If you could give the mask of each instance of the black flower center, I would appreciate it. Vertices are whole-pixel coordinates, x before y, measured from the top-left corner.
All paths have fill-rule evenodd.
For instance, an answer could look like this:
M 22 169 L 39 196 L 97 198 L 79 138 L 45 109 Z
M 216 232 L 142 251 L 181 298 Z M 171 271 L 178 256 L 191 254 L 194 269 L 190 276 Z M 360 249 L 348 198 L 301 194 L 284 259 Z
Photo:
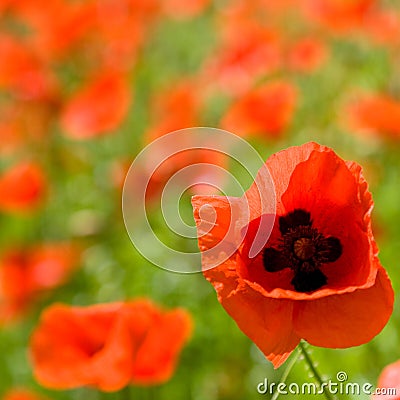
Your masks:
M 300 258 L 299 259 L 304 261 L 312 258 L 316 251 L 316 248 L 313 240 L 309 238 L 302 237 L 302 238 L 295 240 L 293 244 L 293 251 L 296 257 Z
M 308 292 L 316 290 L 323 286 L 327 283 L 327 277 L 321 272 L 320 267 L 324 264 L 336 261 L 342 255 L 342 246 L 340 240 L 332 236 L 325 237 L 316 229 L 312 227 L 312 222 L 310 213 L 301 209 L 297 209 L 279 218 L 279 228 L 282 236 L 276 247 L 268 247 L 264 249 L 263 258 L 264 268 L 269 272 L 276 272 L 288 267 L 293 270 L 294 276 L 291 282 L 297 292 Z

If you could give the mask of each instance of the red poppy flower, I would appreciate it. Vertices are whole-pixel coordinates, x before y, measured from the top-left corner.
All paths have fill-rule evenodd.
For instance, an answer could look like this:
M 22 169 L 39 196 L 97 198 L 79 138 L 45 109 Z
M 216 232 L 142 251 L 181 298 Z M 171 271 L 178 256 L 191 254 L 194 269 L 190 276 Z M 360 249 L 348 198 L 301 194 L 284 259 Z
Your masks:
M 24 389 L 11 389 L 4 395 L 2 399 L 5 400 L 45 400 L 46 398 L 39 395 L 31 391 Z
M 49 71 L 37 58 L 28 47 L 20 40 L 7 35 L 0 35 L 0 58 L 2 61 L 0 64 L 0 87 L 11 91 L 13 95 L 25 99 L 41 99 L 48 98 L 55 95 L 56 91 L 56 84 L 54 78 Z
M 249 336 L 276 367 L 283 363 L 302 338 L 313 345 L 331 348 L 345 348 L 366 343 L 381 331 L 392 313 L 393 303 L 393 292 L 389 278 L 377 258 L 377 248 L 371 231 L 371 214 L 373 202 L 359 164 L 344 161 L 328 148 L 312 142 L 298 147 L 293 147 L 272 156 L 258 174 L 254 183 L 241 199 L 215 196 L 197 196 L 193 197 L 194 215 L 197 226 L 204 274 L 217 291 L 219 301 L 245 334 Z M 274 192 L 276 196 L 276 210 L 273 206 Z
M 372 398 L 375 400 L 383 399 L 392 400 L 400 400 L 400 360 L 386 366 L 381 373 L 378 379 L 377 388 L 381 389 L 394 389 L 394 394 L 385 393 L 385 391 L 383 390 L 381 394 L 375 394 Z
M 32 335 L 30 346 L 35 377 L 44 386 L 57 389 L 64 389 L 82 386 L 93 386 L 103 391 L 116 391 L 129 384 L 146 385 L 160 384 L 168 380 L 172 375 L 176 365 L 178 354 L 190 335 L 191 323 L 189 315 L 181 309 L 166 311 L 160 309 L 148 300 L 138 300 L 134 302 L 101 304 L 85 307 L 72 307 L 60 304 L 51 306 L 43 312 L 39 325 Z
M 11 10 L 18 19 L 23 22 L 30 31 L 29 40 L 30 44 L 41 57 L 43 59 L 52 61 L 54 59 L 64 56 L 87 35 L 94 26 L 96 14 L 96 6 L 94 2 L 70 2 L 62 0 L 54 0 L 50 2 L 43 0 L 31 0 L 12 4 Z
M 321 41 L 312 37 L 299 39 L 289 50 L 288 59 L 288 64 L 289 68 L 296 71 L 305 72 L 313 72 L 321 67 L 321 66 L 325 61 L 327 57 L 327 48 L 325 44 Z
M 233 29 L 227 31 L 222 41 L 220 50 L 214 53 L 211 60 L 208 61 L 203 68 L 203 81 L 210 85 L 218 90 L 233 94 L 238 94 L 249 90 L 254 83 L 256 78 L 277 70 L 281 63 L 281 47 L 279 34 L 275 31 L 247 21 L 246 23 L 241 22 L 239 30 L 235 24 Z
M 104 0 L 97 4 L 97 27 L 94 38 L 98 41 L 102 51 L 105 65 L 121 70 L 132 65 L 135 60 L 137 52 L 147 37 L 147 32 L 152 25 L 159 13 L 160 4 L 158 0 Z
M 22 212 L 33 211 L 42 203 L 46 189 L 46 181 L 42 170 L 39 165 L 32 162 L 23 162 L 12 167 L 5 171 L 0 177 L 0 211 L 11 212 Z
M 398 45 L 400 40 L 400 12 L 396 10 L 388 9 L 383 10 L 375 10 L 369 14 L 365 22 L 365 29 L 370 38 L 379 44 L 390 45 Z
M 106 72 L 97 76 L 96 78 L 89 82 L 69 99 L 63 110 L 61 118 L 61 124 L 67 136 L 76 139 L 87 139 L 106 134 L 118 128 L 123 121 L 128 111 L 130 100 L 130 94 L 128 86 L 124 79 L 120 74 L 112 72 Z
M 312 19 L 328 29 L 333 33 L 337 33 L 341 34 L 361 27 L 367 14 L 371 11 L 377 0 L 306 0 L 305 3 L 306 14 Z
M 66 282 L 68 278 L 76 267 L 78 263 L 78 250 L 73 246 L 66 243 L 49 243 L 27 249 L 11 249 L 5 252 L 0 259 L 0 300 L 1 304 L 0 313 L 0 320 L 7 322 L 20 316 L 27 311 L 43 292 L 57 287 Z
M 351 127 L 357 130 L 379 134 L 394 139 L 400 139 L 400 101 L 386 94 L 372 94 L 370 95 L 360 95 L 358 99 L 353 103 L 349 105 L 348 109 L 346 110 L 347 118 Z
M 296 102 L 296 91 L 293 85 L 287 82 L 270 82 L 247 93 L 232 104 L 223 118 L 221 122 L 221 127 L 226 130 L 242 135 L 258 134 L 260 136 L 276 138 L 280 136 L 288 127 L 292 119 Z
M 145 135 L 146 142 L 150 142 L 161 136 L 180 129 L 189 128 L 198 125 L 200 109 L 200 101 L 197 86 L 195 82 L 185 81 L 177 82 L 173 87 L 157 96 L 153 101 L 152 114 L 152 119 L 157 121 L 147 132 Z M 182 107 L 183 103 L 186 106 Z

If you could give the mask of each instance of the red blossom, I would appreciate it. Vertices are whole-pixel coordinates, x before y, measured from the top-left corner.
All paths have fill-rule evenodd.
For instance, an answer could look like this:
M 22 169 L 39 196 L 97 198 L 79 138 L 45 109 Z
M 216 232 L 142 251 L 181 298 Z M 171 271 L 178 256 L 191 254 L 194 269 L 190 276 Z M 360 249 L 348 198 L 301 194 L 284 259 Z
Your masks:
M 79 254 L 77 248 L 67 243 L 49 243 L 28 248 L 18 248 L 6 250 L 0 259 L 0 298 L 1 302 L 0 315 L 0 320 L 4 323 L 22 316 L 38 299 L 42 294 L 65 283 L 78 264 L 78 258 Z
M 328 53 L 327 47 L 323 41 L 312 37 L 307 37 L 299 40 L 294 43 L 289 50 L 287 62 L 290 69 L 301 72 L 313 72 L 321 67 L 326 60 Z
M 243 332 L 250 337 L 276 367 L 281 366 L 302 338 L 313 345 L 331 348 L 343 348 L 360 345 L 369 341 L 382 330 L 392 313 L 394 297 L 390 281 L 377 256 L 378 250 L 371 229 L 372 197 L 359 165 L 341 159 L 329 148 L 313 143 L 308 143 L 302 146 L 289 148 L 270 157 L 258 174 L 253 184 L 242 198 L 215 196 L 195 196 L 192 201 L 202 256 L 203 273 L 217 291 L 218 299 Z M 273 205 L 276 194 L 276 210 Z
M 357 99 L 349 105 L 346 111 L 346 117 L 351 127 L 356 130 L 383 136 L 384 137 L 398 140 L 400 137 L 400 100 L 397 99 L 387 94 L 381 93 L 375 93 L 377 94 L 359 95 Z
M 56 389 L 65 389 L 83 386 L 93 386 L 103 391 L 116 391 L 129 384 L 148 386 L 163 383 L 170 379 L 175 369 L 181 349 L 191 334 L 191 320 L 189 314 L 181 309 L 164 311 L 148 300 L 143 299 L 124 303 L 99 304 L 85 307 L 75 307 L 59 304 L 53 305 L 44 311 L 31 339 L 30 348 L 35 378 L 44 386 Z
M 38 208 L 43 202 L 47 186 L 46 179 L 43 170 L 38 164 L 31 162 L 23 162 L 9 168 L 0 175 L 0 211 L 7 212 L 31 212 Z
M 292 120 L 297 96 L 297 92 L 295 88 L 291 83 L 280 81 L 265 84 L 250 91 L 237 99 L 230 107 L 224 116 L 221 122 L 221 127 L 226 130 L 244 136 L 255 134 L 267 138 L 267 137 L 276 138 L 280 137 L 288 127 Z
M 116 130 L 123 121 L 128 111 L 130 100 L 130 93 L 128 85 L 124 77 L 117 73 L 109 71 L 100 74 L 88 82 L 69 99 L 65 105 L 61 117 L 61 124 L 66 135 L 74 139 L 88 139 L 106 134 Z

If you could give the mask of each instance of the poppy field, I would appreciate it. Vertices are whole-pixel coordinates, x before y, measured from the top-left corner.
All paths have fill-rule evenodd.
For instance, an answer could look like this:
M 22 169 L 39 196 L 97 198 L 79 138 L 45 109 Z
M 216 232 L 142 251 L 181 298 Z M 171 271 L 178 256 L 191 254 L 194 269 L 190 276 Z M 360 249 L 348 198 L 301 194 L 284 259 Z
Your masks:
M 399 254 L 400 243 L 400 3 L 392 0 L 1 0 L 0 13 L 0 400 L 138 400 L 349 399 L 400 399 L 400 320 L 397 296 L 400 290 Z

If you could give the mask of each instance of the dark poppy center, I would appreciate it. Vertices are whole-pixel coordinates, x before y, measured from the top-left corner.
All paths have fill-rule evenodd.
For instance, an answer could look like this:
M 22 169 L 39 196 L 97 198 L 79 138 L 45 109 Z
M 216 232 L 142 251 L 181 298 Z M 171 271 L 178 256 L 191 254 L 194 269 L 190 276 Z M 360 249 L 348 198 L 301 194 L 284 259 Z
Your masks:
M 316 247 L 314 244 L 313 240 L 309 238 L 301 238 L 296 240 L 295 239 L 293 246 L 293 251 L 296 257 L 300 258 L 299 259 L 304 261 L 312 258 L 315 253 L 316 249 Z
M 301 209 L 297 209 L 279 218 L 279 229 L 282 236 L 277 246 L 264 248 L 263 261 L 265 270 L 269 272 L 276 272 L 288 267 L 295 273 L 291 283 L 296 291 L 303 292 L 308 292 L 316 290 L 327 284 L 327 278 L 319 268 L 324 264 L 334 262 L 342 255 L 342 246 L 340 240 L 335 237 L 331 236 L 326 237 L 320 233 L 312 225 L 312 221 L 310 213 Z

